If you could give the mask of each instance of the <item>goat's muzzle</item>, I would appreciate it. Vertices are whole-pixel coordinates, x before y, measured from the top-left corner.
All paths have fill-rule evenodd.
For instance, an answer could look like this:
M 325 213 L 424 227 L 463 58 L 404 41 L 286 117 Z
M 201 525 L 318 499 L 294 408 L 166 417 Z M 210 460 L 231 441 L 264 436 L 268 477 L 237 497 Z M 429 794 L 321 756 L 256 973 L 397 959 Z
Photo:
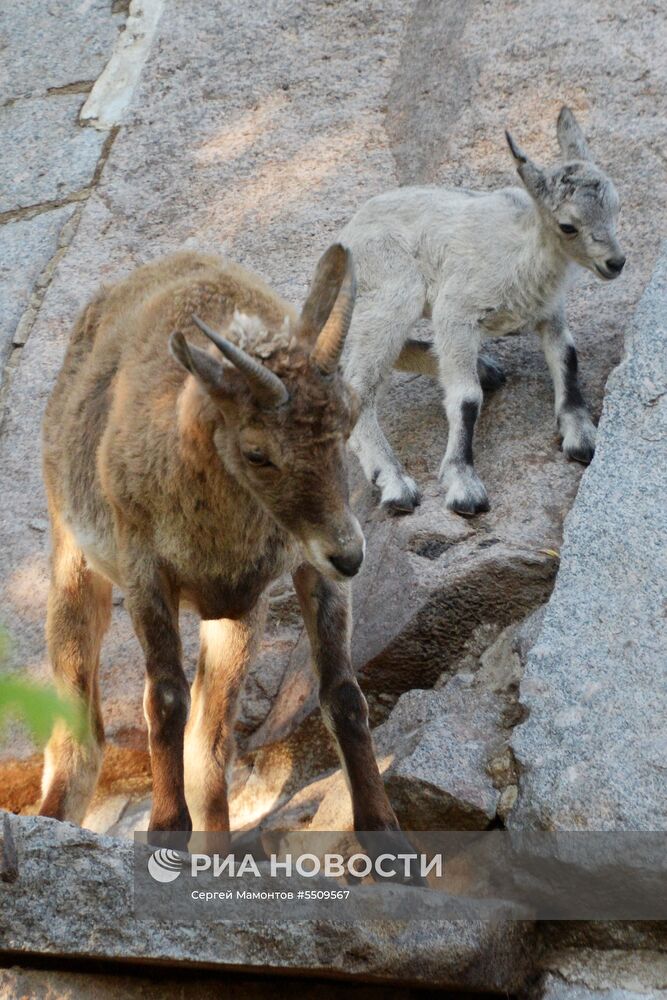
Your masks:
M 363 548 L 357 548 L 355 550 L 341 554 L 330 555 L 329 560 L 338 573 L 345 577 L 351 578 L 355 576 L 359 570 L 362 564 L 364 556 Z
M 363 562 L 365 551 L 365 540 L 358 521 L 351 513 L 343 528 L 332 534 L 320 533 L 303 544 L 309 562 L 326 577 L 336 580 L 350 579 L 357 574 Z

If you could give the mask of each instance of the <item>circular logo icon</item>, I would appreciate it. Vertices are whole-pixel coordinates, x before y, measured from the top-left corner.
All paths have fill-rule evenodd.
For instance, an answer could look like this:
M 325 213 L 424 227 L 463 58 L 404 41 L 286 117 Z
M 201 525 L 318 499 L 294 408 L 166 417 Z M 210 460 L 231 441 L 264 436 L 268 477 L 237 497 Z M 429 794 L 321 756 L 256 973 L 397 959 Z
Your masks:
M 161 883 L 167 883 L 172 882 L 180 875 L 184 862 L 180 854 L 176 851 L 165 849 L 158 849 L 149 858 L 147 864 L 149 873 L 154 880 Z

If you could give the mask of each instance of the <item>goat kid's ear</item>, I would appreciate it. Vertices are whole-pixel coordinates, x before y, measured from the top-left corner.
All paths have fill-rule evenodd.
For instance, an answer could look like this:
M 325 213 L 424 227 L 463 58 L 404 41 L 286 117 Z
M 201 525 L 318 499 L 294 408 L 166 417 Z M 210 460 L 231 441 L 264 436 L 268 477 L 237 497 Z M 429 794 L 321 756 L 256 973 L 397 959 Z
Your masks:
M 179 331 L 172 334 L 169 341 L 170 353 L 207 391 L 216 395 L 226 394 L 224 390 L 224 371 L 222 363 L 206 352 L 188 342 L 182 333 Z
M 543 199 L 546 192 L 546 180 L 543 171 L 531 160 L 527 156 L 515 142 L 507 130 L 505 134 L 510 151 L 517 167 L 517 171 L 530 195 L 538 201 Z
M 298 336 L 313 347 L 326 323 L 336 302 L 338 295 L 351 263 L 351 252 L 337 243 L 328 248 L 318 262 L 309 293 L 301 312 L 298 327 Z
M 591 158 L 583 133 L 573 113 L 567 106 L 563 106 L 559 114 L 557 122 L 557 137 L 560 149 L 564 159 L 569 160 L 586 160 Z

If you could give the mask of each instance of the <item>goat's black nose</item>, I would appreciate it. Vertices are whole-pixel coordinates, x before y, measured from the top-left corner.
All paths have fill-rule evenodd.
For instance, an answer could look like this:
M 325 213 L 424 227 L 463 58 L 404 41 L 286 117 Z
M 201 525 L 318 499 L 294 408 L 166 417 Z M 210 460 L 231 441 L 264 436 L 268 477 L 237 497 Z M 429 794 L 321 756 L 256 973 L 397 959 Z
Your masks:
M 618 257 L 610 258 L 605 261 L 605 265 L 609 271 L 615 274 L 620 274 L 623 269 L 626 260 L 625 256 L 620 256 Z
M 363 561 L 363 550 L 361 549 L 350 554 L 329 556 L 329 561 L 340 574 L 347 577 L 352 577 L 356 575 Z

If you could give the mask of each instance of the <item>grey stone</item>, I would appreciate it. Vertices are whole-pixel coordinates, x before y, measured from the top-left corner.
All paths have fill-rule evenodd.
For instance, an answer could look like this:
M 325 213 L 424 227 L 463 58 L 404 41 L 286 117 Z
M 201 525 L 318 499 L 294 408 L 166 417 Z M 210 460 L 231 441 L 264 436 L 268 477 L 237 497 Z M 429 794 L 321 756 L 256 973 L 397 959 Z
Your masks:
M 105 796 L 99 803 L 93 803 L 87 812 L 82 822 L 82 827 L 97 833 L 105 833 L 113 831 L 111 835 L 117 835 L 115 829 L 125 817 L 130 803 L 127 794 Z M 129 835 L 130 840 L 132 837 L 133 831 Z
M 533 1000 L 667 1000 L 667 989 L 662 989 L 639 983 L 635 988 L 627 988 L 611 985 L 604 988 L 592 988 L 580 982 L 567 982 L 558 974 L 548 974 L 538 988 L 532 993 Z
M 495 816 L 499 795 L 488 772 L 489 764 L 501 752 L 503 743 L 498 700 L 475 685 L 471 676 L 459 674 L 439 691 L 414 690 L 402 695 L 387 721 L 375 731 L 374 738 L 379 756 L 390 755 L 394 759 L 385 773 L 385 783 L 391 800 L 405 829 L 485 829 Z
M 31 95 L 43 95 L 50 89 L 94 81 L 103 69 L 124 19 L 123 13 L 113 14 L 111 0 L 86 0 L 82 2 L 67 0 L 22 0 L 21 4 L 1 4 L 0 12 L 0 103 L 8 99 Z
M 512 744 L 520 766 L 519 800 L 511 816 L 512 825 L 554 829 L 590 829 L 667 830 L 667 792 L 665 781 L 667 694 L 664 675 L 667 623 L 664 615 L 667 574 L 667 523 L 662 515 L 667 487 L 667 246 L 638 308 L 629 333 L 626 357 L 609 379 L 594 462 L 585 475 L 575 504 L 567 519 L 560 572 L 536 643 L 528 656 L 520 697 L 530 715 L 514 733 Z
M 133 917 L 133 847 L 127 842 L 100 836 L 73 826 L 35 817 L 17 817 L 12 820 L 20 867 L 19 880 L 0 892 L 0 950 L 12 953 L 12 960 L 38 952 L 45 961 L 52 955 L 99 960 L 112 959 L 204 965 L 225 970 L 291 971 L 323 976 L 342 974 L 357 980 L 388 979 L 395 983 L 427 984 L 444 988 L 514 992 L 523 985 L 532 970 L 533 927 L 527 922 L 502 920 L 502 911 L 491 921 L 335 923 L 324 920 L 251 923 L 243 920 L 191 925 Z
M 75 210 L 73 205 L 40 214 L 29 220 L 22 220 L 0 226 L 0 299 L 2 306 L 0 313 L 0 367 L 11 348 L 12 340 L 22 315 L 29 303 L 34 286 L 58 248 L 59 237 L 63 227 Z
M 60 95 L 19 102 L 0 108 L 0 121 L 4 135 L 8 138 L 0 146 L 0 213 L 52 201 L 60 200 L 81 190 L 92 182 L 105 137 L 93 129 L 80 127 L 76 121 L 82 98 L 77 95 Z
M 100 827 L 98 831 L 114 837 L 132 840 L 135 832 L 148 831 L 152 800 L 150 796 L 145 798 L 129 804 L 115 821 L 104 828 Z M 88 822 L 83 824 L 89 826 Z

